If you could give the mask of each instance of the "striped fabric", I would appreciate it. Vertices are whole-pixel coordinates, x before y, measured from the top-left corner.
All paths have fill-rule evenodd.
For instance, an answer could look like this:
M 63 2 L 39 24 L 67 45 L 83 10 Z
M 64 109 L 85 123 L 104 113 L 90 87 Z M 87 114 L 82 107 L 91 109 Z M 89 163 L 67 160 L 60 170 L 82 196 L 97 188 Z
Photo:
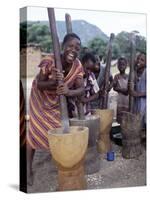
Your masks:
M 42 91 L 38 90 L 37 86 L 37 82 L 36 77 L 32 84 L 32 87 L 29 102 L 29 112 L 30 117 L 29 124 L 29 129 L 27 137 L 27 140 L 30 145 L 33 149 L 49 149 L 48 138 L 47 140 L 48 130 L 52 130 L 61 126 L 60 118 L 59 103 L 59 98 L 55 91 L 50 91 L 46 90 Z M 67 84 L 69 88 L 73 87 L 77 77 L 83 77 L 83 69 L 81 64 L 79 60 L 77 59 L 76 59 L 73 64 L 71 69 L 67 76 L 64 78 L 64 82 L 67 83 Z M 55 66 L 54 57 L 53 55 L 49 55 L 48 57 L 42 60 L 39 66 L 42 71 L 42 73 L 46 75 L 48 78 L 51 74 L 51 68 Z
M 26 141 L 26 131 L 25 116 L 25 102 L 22 83 L 20 80 L 20 145 L 21 147 L 25 145 Z

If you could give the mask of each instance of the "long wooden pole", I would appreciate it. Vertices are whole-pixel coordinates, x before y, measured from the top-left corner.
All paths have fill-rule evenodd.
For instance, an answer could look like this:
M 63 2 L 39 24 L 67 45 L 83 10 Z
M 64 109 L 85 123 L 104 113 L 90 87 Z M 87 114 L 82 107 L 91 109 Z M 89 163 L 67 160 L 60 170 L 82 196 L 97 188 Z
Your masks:
M 112 33 L 111 33 L 109 42 L 108 44 L 108 48 L 106 60 L 105 76 L 104 83 L 104 88 L 105 94 L 104 92 L 103 106 L 102 104 L 103 109 L 107 109 L 108 99 L 108 94 L 107 90 L 109 85 L 110 69 L 111 65 L 112 53 L 112 43 L 114 39 L 115 35 Z
M 55 17 L 54 8 L 48 8 L 48 13 L 50 29 L 51 34 L 52 38 L 52 42 L 53 46 L 55 60 L 56 68 L 60 70 L 61 73 L 63 71 L 62 66 L 60 52 L 60 46 L 58 36 L 57 34 L 56 23 Z M 66 98 L 64 95 L 60 95 L 60 106 L 61 118 L 63 130 L 63 133 L 68 133 L 69 131 L 69 123 L 68 112 Z M 62 81 L 58 81 L 58 85 L 59 85 L 63 83 Z
M 67 33 L 72 33 L 72 29 L 71 16 L 67 13 L 66 12 L 65 17 L 66 25 Z
M 80 120 L 84 120 L 85 118 L 83 104 L 79 98 L 78 99 L 77 105 L 76 103 L 78 113 L 78 117 Z M 71 17 L 67 12 L 65 15 L 65 20 L 66 24 L 67 34 L 70 33 L 72 33 L 72 26 Z
M 131 33 L 130 38 L 130 47 L 131 51 L 130 58 L 130 65 L 129 80 L 129 91 L 134 90 L 134 70 L 135 60 L 136 50 L 135 46 L 136 48 L 135 39 L 135 34 L 133 33 Z M 132 114 L 133 112 L 134 97 L 130 95 L 129 94 L 129 110 Z M 130 94 L 130 92 L 128 93 Z

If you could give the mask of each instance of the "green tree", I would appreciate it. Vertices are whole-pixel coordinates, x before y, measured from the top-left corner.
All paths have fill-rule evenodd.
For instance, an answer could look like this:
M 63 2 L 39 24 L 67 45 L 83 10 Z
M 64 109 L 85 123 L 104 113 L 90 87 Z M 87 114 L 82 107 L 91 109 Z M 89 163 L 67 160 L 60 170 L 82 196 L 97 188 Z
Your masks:
M 22 23 L 20 26 L 20 39 L 22 44 L 27 44 L 31 43 L 40 45 L 42 50 L 42 51 L 47 52 L 51 52 L 52 50 L 52 41 L 50 32 L 48 26 L 40 24 L 39 22 L 30 22 L 26 23 Z
M 112 45 L 112 59 L 117 59 L 120 53 L 120 49 L 119 44 L 115 42 L 115 39 Z
M 126 56 L 128 59 L 130 55 L 130 36 L 128 32 L 123 31 L 119 33 L 116 37 L 114 42 L 116 43 L 114 44 L 118 44 L 119 51 L 118 53 L 118 57 L 122 56 Z
M 27 31 L 27 23 L 25 22 L 21 24 L 20 25 L 20 46 L 27 44 L 27 36 L 28 38 Z
M 39 22 L 25 22 L 20 24 L 20 43 L 22 44 L 33 43 L 41 45 L 42 50 L 45 52 L 51 52 L 52 50 L 52 41 L 50 32 L 48 26 Z M 113 59 L 116 59 L 121 56 L 125 56 L 128 59 L 130 56 L 130 33 L 125 31 L 123 31 L 116 35 L 116 36 L 113 43 L 112 56 Z M 96 37 L 87 44 L 87 47 L 92 51 L 101 56 L 106 57 L 106 53 L 108 41 L 104 40 L 100 37 Z M 141 51 L 146 53 L 146 38 L 140 35 L 138 31 L 133 31 L 136 36 L 136 47 L 137 51 Z M 80 53 L 84 53 L 84 51 Z
M 106 52 L 107 42 L 102 39 L 97 37 L 98 38 L 95 38 L 91 41 L 88 43 L 88 48 L 89 48 L 97 54 L 103 56 L 107 53 Z
M 97 54 L 103 57 L 104 58 L 106 57 L 107 47 L 108 41 L 105 41 L 100 38 L 97 38 L 93 39 L 93 40 L 89 42 L 88 47 Z M 120 52 L 120 48 L 118 44 L 118 42 L 117 44 L 114 40 L 112 47 L 112 58 L 115 59 L 117 58 Z
M 136 47 L 137 51 L 140 51 L 146 53 L 146 41 L 145 37 L 138 35 L 136 37 L 136 45 L 137 49 Z
M 119 51 L 118 56 L 122 56 L 122 55 L 129 59 L 130 57 L 131 50 L 130 49 L 130 35 L 131 33 L 127 32 L 123 31 L 117 35 L 115 39 L 114 43 L 118 45 Z M 141 51 L 146 53 L 146 38 L 140 35 L 139 35 L 138 31 L 132 31 L 134 32 L 131 32 L 135 34 L 136 38 L 136 51 Z

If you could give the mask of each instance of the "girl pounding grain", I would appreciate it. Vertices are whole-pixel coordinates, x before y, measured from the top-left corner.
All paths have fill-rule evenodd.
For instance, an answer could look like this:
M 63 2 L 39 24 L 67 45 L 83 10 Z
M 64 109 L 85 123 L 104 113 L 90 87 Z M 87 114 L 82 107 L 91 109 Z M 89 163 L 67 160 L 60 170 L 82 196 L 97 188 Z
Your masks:
M 27 138 L 28 145 L 27 146 L 27 181 L 29 185 L 33 185 L 33 179 L 32 166 L 33 156 L 36 149 L 42 149 L 49 150 L 48 137 L 47 139 L 48 134 L 48 130 L 52 130 L 61 126 L 59 104 L 59 95 L 64 95 L 68 97 L 80 96 L 84 92 L 83 75 L 83 69 L 81 64 L 77 57 L 80 50 L 81 44 L 80 38 L 76 34 L 72 33 L 66 35 L 62 44 L 63 50 L 61 57 L 62 64 L 64 72 L 63 74 L 58 71 L 55 67 L 54 55 L 50 55 L 41 62 L 39 66 L 40 68 L 40 72 L 35 78 L 32 85 L 31 93 L 29 102 L 30 108 L 30 113 L 29 130 Z M 58 87 L 57 81 L 63 79 L 65 83 Z
M 134 98 L 134 113 L 139 114 L 140 114 L 141 118 L 142 127 L 145 128 L 146 126 L 146 55 L 143 53 L 139 53 L 137 56 L 135 63 L 135 87 L 133 91 L 130 91 L 131 95 L 136 98 Z
M 118 92 L 117 107 L 117 122 L 120 123 L 121 123 L 121 119 L 122 115 L 121 112 L 124 111 L 128 111 L 129 102 L 128 91 L 128 76 L 125 72 L 125 71 L 127 67 L 127 60 L 125 58 L 121 57 L 118 60 L 118 69 L 120 73 L 116 74 L 114 78 L 113 87 L 114 91 Z

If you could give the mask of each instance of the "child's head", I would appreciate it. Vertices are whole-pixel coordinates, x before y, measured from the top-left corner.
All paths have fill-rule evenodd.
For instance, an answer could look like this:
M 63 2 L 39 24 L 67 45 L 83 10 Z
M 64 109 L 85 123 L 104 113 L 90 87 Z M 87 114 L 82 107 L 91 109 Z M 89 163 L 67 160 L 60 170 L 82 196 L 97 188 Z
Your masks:
M 146 57 L 145 53 L 141 53 L 141 52 L 137 54 L 135 61 L 135 65 L 137 70 L 139 70 L 146 67 Z
M 99 55 L 96 54 L 95 56 L 96 62 L 94 67 L 93 70 L 94 73 L 98 73 L 100 69 L 100 64 L 101 66 Z
M 79 37 L 74 33 L 71 33 L 67 34 L 64 38 L 62 45 L 64 59 L 66 62 L 67 63 L 72 64 L 77 57 L 78 57 L 81 46 L 81 41 Z
M 87 53 L 82 57 L 82 61 L 81 61 L 84 68 L 85 72 L 92 71 L 93 71 L 94 68 L 96 64 L 96 60 L 95 56 L 91 53 Z
M 126 58 L 122 57 L 121 56 L 118 60 L 117 67 L 118 65 L 118 71 L 119 69 L 120 73 L 125 73 L 125 71 L 127 67 L 127 62 Z

